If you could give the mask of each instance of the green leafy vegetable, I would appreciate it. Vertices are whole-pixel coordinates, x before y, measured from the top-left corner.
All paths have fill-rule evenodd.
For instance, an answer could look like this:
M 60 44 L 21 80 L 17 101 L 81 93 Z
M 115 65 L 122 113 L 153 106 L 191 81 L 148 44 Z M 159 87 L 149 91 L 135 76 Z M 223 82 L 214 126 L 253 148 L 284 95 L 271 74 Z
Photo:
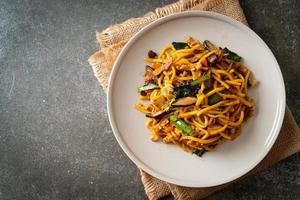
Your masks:
M 228 53 L 228 54 L 227 58 L 232 60 L 238 62 L 241 60 L 241 56 L 240 56 L 234 52 L 230 51 L 229 49 L 225 47 L 224 50 L 223 48 L 224 53 Z
M 189 96 L 193 96 L 197 93 L 197 89 L 200 83 L 210 80 L 210 76 L 206 74 L 207 75 L 203 75 L 201 78 L 194 81 L 185 83 L 176 87 L 174 87 L 174 93 L 176 97 L 177 98 L 175 99 Z
M 174 93 L 176 97 L 176 99 L 179 98 L 183 97 L 192 96 L 196 94 L 197 92 L 197 90 L 198 86 L 196 85 L 192 86 L 189 82 L 184 84 L 183 84 L 176 87 L 174 87 Z
M 188 47 L 188 44 L 183 42 L 172 42 L 172 44 L 176 50 L 182 49 L 186 49 L 184 48 Z
M 222 100 L 222 97 L 218 94 L 216 93 L 208 97 L 208 104 L 211 105 L 215 104 Z
M 176 125 L 178 129 L 180 129 L 182 133 L 182 134 L 186 135 L 190 135 L 191 136 L 193 131 L 191 126 L 187 124 L 182 120 L 179 120 L 177 116 L 175 115 L 171 115 L 170 117 L 170 121 Z
M 138 90 L 140 93 L 144 91 L 156 89 L 160 88 L 159 87 L 158 85 L 151 83 L 147 83 L 149 84 L 146 84 L 138 88 Z
M 204 149 L 198 149 L 194 151 L 193 154 L 195 154 L 200 157 L 202 157 L 202 155 L 206 152 L 208 151 Z

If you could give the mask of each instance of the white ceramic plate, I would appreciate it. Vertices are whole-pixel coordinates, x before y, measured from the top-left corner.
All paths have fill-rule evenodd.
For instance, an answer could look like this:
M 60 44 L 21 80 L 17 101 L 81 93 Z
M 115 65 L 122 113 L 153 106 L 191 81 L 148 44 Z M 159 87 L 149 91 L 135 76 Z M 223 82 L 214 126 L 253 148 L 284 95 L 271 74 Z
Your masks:
M 123 49 L 114 65 L 109 84 L 108 101 L 108 110 L 110 122 L 115 136 L 123 150 L 136 165 L 152 175 L 162 180 L 179 185 L 193 187 L 205 187 L 219 185 L 233 180 L 245 174 L 257 165 L 266 155 L 276 140 L 282 124 L 285 108 L 285 90 L 282 75 L 278 64 L 272 53 L 263 40 L 247 27 L 239 22 L 225 16 L 209 12 L 200 12 L 186 12 L 169 16 L 158 20 L 145 27 L 131 39 Z M 218 147 L 217 152 L 207 153 L 201 158 L 183 151 L 175 145 L 167 145 L 161 142 L 150 142 L 150 132 L 145 126 L 146 116 L 133 108 L 138 99 L 137 87 L 143 85 L 143 78 L 144 68 L 146 64 L 143 60 L 149 50 L 160 51 L 162 47 L 174 41 L 183 41 L 189 35 L 201 41 L 208 39 L 218 46 L 227 47 L 242 56 L 244 64 L 253 72 L 259 82 L 259 86 L 251 90 L 251 95 L 256 101 L 255 114 L 244 127 L 241 135 L 234 141 L 229 141 Z

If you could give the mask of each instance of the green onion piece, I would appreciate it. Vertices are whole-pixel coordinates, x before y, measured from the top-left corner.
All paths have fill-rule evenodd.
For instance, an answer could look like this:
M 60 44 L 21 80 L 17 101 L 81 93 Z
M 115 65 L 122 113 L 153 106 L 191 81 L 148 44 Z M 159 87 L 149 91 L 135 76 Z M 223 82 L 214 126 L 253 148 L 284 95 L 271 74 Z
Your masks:
M 177 120 L 176 123 L 177 127 L 181 130 L 183 134 L 190 135 L 192 135 L 192 127 L 184 122 L 183 120 Z
M 191 86 L 195 86 L 199 84 L 208 80 L 210 80 L 210 76 L 206 74 L 204 75 L 199 79 L 195 80 L 196 81 L 191 82 Z
M 183 120 L 177 120 L 176 123 L 177 127 L 181 130 L 183 134 L 190 135 L 192 135 L 192 127 L 184 122 Z
M 186 85 L 181 85 L 177 87 L 174 87 L 174 93 L 176 97 L 176 99 L 178 98 L 185 97 L 191 95 L 196 88 L 190 86 L 192 85 L 189 84 L 184 84 Z
M 208 104 L 211 105 L 215 104 L 222 100 L 222 97 L 218 94 L 216 93 L 208 97 Z
M 172 115 L 170 116 L 170 120 L 172 123 L 176 123 L 176 122 L 178 119 L 178 117 L 174 115 Z
M 191 129 L 193 128 L 182 120 L 179 120 L 177 116 L 173 115 L 170 116 L 170 121 L 176 125 L 178 129 L 183 133 L 181 134 L 188 135 L 192 135 L 193 130 Z
M 184 48 L 188 47 L 188 44 L 183 42 L 172 42 L 173 47 L 177 50 L 182 49 L 186 49 Z
M 160 87 L 158 85 L 151 83 L 149 83 L 145 85 L 138 88 L 138 92 L 139 92 L 150 90 L 157 89 Z
M 205 149 L 198 149 L 194 151 L 193 154 L 195 154 L 200 157 L 202 157 L 202 155 L 206 152 L 208 151 Z
M 229 49 L 225 47 L 224 50 L 223 48 L 224 53 L 228 53 L 228 54 L 227 58 L 237 62 L 240 62 L 241 58 L 241 56 L 240 56 L 234 52 L 230 51 Z

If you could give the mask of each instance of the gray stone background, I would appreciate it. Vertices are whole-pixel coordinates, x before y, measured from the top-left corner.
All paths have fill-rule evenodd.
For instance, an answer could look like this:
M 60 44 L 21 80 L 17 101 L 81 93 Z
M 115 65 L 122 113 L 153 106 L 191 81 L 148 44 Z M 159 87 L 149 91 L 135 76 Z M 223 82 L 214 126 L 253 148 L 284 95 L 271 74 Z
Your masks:
M 112 1 L 90 0 L 0 0 L 0 200 L 19 199 L 17 200 L 94 199 L 146 199 L 137 169 L 121 150 L 113 136 L 107 117 L 105 95 L 99 86 L 86 60 L 98 47 L 95 38 L 95 30 L 100 31 L 109 25 L 120 22 L 128 18 L 138 16 L 154 8 L 174 1 L 168 0 L 160 1 L 110 0 Z M 251 28 L 260 35 L 273 51 L 281 67 L 285 81 L 287 94 L 287 102 L 299 124 L 300 121 L 300 104 L 299 97 L 300 91 L 299 74 L 300 1 L 294 0 L 246 0 L 241 2 Z M 300 155 L 299 153 L 254 176 L 245 179 L 209 197 L 208 199 L 300 199 Z

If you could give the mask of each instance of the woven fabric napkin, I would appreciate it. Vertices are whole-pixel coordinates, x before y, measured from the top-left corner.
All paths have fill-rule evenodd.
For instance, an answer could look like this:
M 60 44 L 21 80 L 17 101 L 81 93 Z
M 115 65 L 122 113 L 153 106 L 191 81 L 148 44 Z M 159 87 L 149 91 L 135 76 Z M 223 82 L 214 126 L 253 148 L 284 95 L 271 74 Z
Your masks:
M 122 48 L 131 37 L 142 28 L 149 23 L 159 18 L 178 12 L 182 12 L 188 10 L 203 10 L 215 12 L 223 14 L 233 18 L 247 25 L 247 22 L 238 0 L 182 0 L 175 3 L 165 6 L 161 8 L 157 8 L 154 12 L 150 12 L 139 18 L 132 18 L 120 24 L 113 25 L 100 33 L 97 33 L 96 38 L 100 45 L 101 49 L 93 54 L 88 61 L 92 68 L 94 73 L 105 92 L 107 91 L 108 81 L 113 64 L 119 53 Z M 244 177 L 258 172 L 287 157 L 295 153 L 300 151 L 300 131 L 288 107 L 286 107 L 284 122 L 277 140 L 267 156 L 252 170 L 240 179 Z M 213 187 L 203 188 L 190 188 L 179 186 L 162 181 L 140 170 L 141 178 L 144 185 L 147 196 L 152 200 L 161 198 L 166 196 L 173 195 L 175 199 L 189 200 L 200 199 L 205 197 L 225 187 L 231 183 Z

